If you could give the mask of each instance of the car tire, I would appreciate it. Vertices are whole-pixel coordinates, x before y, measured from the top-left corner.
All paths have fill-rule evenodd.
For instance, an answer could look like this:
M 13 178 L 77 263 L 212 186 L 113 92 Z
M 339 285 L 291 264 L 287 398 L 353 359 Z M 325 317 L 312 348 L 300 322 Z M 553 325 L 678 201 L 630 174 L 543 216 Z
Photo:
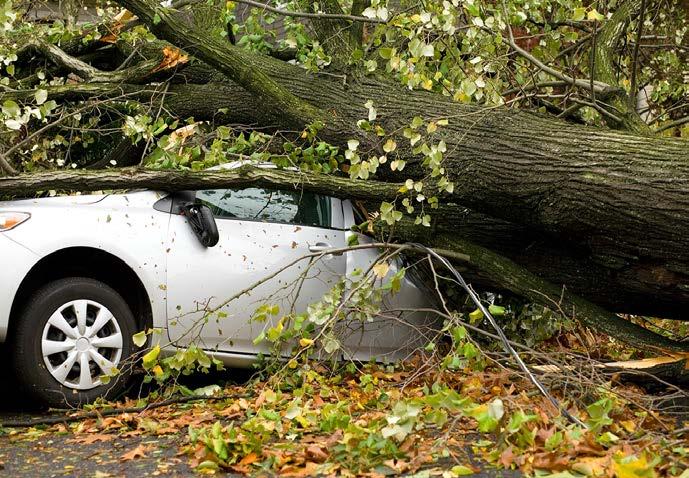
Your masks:
M 50 283 L 37 291 L 28 301 L 16 325 L 12 340 L 12 359 L 17 377 L 30 396 L 50 406 L 59 408 L 80 406 L 92 402 L 101 397 L 108 399 L 115 399 L 125 390 L 134 367 L 134 346 L 131 338 L 136 331 L 136 321 L 126 301 L 114 290 L 104 283 L 88 278 L 67 278 Z M 114 375 L 111 380 L 101 380 L 101 375 Z

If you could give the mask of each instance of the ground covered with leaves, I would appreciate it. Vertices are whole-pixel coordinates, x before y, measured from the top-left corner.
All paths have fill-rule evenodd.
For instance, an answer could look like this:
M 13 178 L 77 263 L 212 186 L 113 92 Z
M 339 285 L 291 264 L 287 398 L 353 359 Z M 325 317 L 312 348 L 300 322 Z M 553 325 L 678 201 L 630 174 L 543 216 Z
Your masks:
M 515 476 L 522 474 L 567 478 L 589 476 L 636 478 L 689 476 L 689 434 L 682 416 L 651 409 L 644 390 L 613 378 L 606 387 L 593 389 L 566 383 L 562 372 L 541 375 L 558 399 L 585 427 L 569 422 L 521 375 L 500 365 L 500 360 L 468 361 L 453 370 L 420 357 L 401 366 L 350 365 L 333 368 L 315 363 L 243 383 L 194 387 L 175 385 L 177 395 L 160 407 L 159 391 L 145 399 L 131 399 L 118 403 L 103 403 L 81 410 L 49 417 L 57 423 L 18 428 L 6 426 L 0 439 L 0 459 L 8 476 L 184 476 L 196 474 L 220 474 L 300 476 L 379 476 L 400 475 L 453 477 L 466 475 Z

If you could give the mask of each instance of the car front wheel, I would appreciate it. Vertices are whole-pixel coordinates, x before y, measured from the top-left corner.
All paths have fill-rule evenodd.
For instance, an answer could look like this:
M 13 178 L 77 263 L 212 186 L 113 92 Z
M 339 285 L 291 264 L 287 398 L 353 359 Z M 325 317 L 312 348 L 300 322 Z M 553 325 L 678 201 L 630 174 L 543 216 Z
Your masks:
M 14 367 L 20 381 L 33 397 L 53 407 L 77 406 L 89 403 L 100 397 L 115 398 L 125 390 L 133 365 L 132 356 L 134 352 L 131 338 L 136 329 L 136 321 L 125 300 L 114 290 L 105 284 L 95 280 L 84 278 L 69 278 L 56 281 L 38 290 L 28 302 L 17 324 L 12 342 Z

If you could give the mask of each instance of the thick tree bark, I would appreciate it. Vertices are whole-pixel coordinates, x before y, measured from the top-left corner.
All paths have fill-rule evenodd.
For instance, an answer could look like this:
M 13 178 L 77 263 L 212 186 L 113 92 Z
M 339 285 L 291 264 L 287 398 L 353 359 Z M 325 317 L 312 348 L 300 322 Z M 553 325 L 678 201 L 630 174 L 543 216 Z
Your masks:
M 395 199 L 401 184 L 387 183 L 371 183 L 364 181 L 352 181 L 348 179 L 331 175 L 311 173 L 307 174 L 278 169 L 271 169 L 243 166 L 238 169 L 196 172 L 175 170 L 163 171 L 139 168 L 126 168 L 97 171 L 81 170 L 68 170 L 40 173 L 24 174 L 12 177 L 0 177 L 0 194 L 6 195 L 23 194 L 29 191 L 43 191 L 51 189 L 93 191 L 100 190 L 134 188 L 144 188 L 165 191 L 173 191 L 235 187 L 252 185 L 271 187 L 284 186 L 303 189 L 336 197 L 354 197 L 362 199 Z

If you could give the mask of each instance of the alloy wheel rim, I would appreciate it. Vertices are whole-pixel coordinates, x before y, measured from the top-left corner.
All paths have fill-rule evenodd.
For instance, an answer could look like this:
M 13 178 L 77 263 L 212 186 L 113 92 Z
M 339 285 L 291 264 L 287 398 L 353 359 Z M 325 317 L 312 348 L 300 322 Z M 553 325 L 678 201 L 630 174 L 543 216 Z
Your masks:
M 41 342 L 41 351 L 45 365 L 55 380 L 65 387 L 78 390 L 87 390 L 95 388 L 102 384 L 100 377 L 104 375 L 112 375 L 116 370 L 122 356 L 123 339 L 120 327 L 115 317 L 104 305 L 91 300 L 81 299 L 66 303 L 58 308 L 50 317 L 44 327 Z

